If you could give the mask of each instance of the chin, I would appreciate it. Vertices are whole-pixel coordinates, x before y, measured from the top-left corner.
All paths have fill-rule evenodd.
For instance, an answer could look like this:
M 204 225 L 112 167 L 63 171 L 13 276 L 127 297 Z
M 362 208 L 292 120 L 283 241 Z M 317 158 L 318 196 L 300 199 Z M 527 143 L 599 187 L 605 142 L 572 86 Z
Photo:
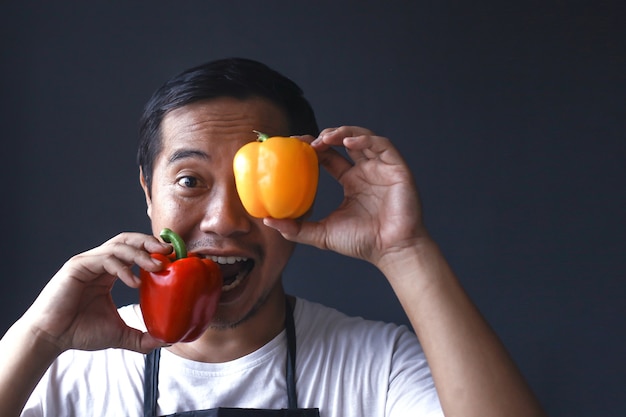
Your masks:
M 240 297 L 236 300 L 224 304 L 220 303 L 209 328 L 219 330 L 232 329 L 238 327 L 256 316 L 259 311 L 267 301 L 269 294 L 269 292 L 257 299 L 257 300 L 251 307 L 240 310 L 235 301 L 242 301 Z

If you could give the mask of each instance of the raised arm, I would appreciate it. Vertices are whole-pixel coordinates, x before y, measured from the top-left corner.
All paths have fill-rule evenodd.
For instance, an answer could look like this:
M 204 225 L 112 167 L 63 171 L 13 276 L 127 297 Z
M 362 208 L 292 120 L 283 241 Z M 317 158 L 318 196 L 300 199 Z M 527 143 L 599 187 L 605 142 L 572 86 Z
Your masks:
M 148 252 L 168 253 L 172 249 L 151 236 L 127 233 L 117 236 L 101 246 L 71 258 L 53 277 L 26 313 L 9 329 L 0 342 L 0 416 L 18 416 L 31 393 L 47 369 L 60 353 L 69 349 L 96 350 L 112 347 L 123 348 L 146 353 L 161 344 L 146 333 L 127 327 L 119 317 L 109 291 L 118 277 L 131 287 L 138 287 L 139 281 L 130 268 L 134 264 L 151 271 L 159 271 L 162 267 L 151 258 Z
M 285 220 L 266 219 L 266 224 L 276 228 L 288 239 L 365 260 L 377 266 L 387 278 L 404 309 L 422 345 L 431 369 L 440 400 L 446 416 L 544 416 L 541 407 L 499 339 L 468 297 L 436 244 L 429 235 L 423 223 L 419 197 L 412 175 L 400 154 L 388 140 L 360 127 L 343 127 L 325 130 L 312 144 L 317 149 L 321 163 L 344 188 L 345 199 L 337 210 L 318 222 L 300 222 Z M 331 146 L 344 146 L 351 162 L 332 150 Z

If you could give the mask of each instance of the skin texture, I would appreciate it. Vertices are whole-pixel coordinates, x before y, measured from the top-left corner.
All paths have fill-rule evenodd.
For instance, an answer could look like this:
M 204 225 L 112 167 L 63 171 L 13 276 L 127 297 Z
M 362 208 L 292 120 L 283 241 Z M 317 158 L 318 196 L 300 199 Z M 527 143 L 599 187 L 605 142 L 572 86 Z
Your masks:
M 152 189 L 148 189 L 140 175 L 154 234 L 167 226 L 183 237 L 190 251 L 214 255 L 250 257 L 255 265 L 238 288 L 223 295 L 212 327 L 195 342 L 168 347 L 175 353 L 191 359 L 210 362 L 230 360 L 257 349 L 282 330 L 284 317 L 284 293 L 280 275 L 297 241 L 370 262 L 381 271 L 394 290 L 423 346 L 446 416 L 544 416 L 542 409 L 496 335 L 473 305 L 423 224 L 419 195 L 409 168 L 389 140 L 361 127 L 347 126 L 324 130 L 318 138 L 301 137 L 315 148 L 321 164 L 344 188 L 345 200 L 327 217 L 316 222 L 284 219 L 254 219 L 245 212 L 236 194 L 231 161 L 240 145 L 255 140 L 254 129 L 273 135 L 287 134 L 286 122 L 280 110 L 262 99 L 238 100 L 223 98 L 185 106 L 168 114 L 162 124 L 164 147 L 155 164 Z M 32 306 L 0 341 L 0 416 L 17 416 L 32 389 L 55 357 L 67 348 L 94 349 L 117 347 L 146 352 L 161 344 L 148 335 L 126 327 L 121 321 L 110 298 L 110 290 L 117 277 L 133 288 L 140 284 L 130 268 L 134 264 L 155 272 L 162 267 L 151 259 L 148 252 L 169 253 L 172 247 L 151 236 L 124 232 L 103 245 L 71 258 L 52 279 Z M 336 146 L 346 148 L 348 160 L 332 149 Z

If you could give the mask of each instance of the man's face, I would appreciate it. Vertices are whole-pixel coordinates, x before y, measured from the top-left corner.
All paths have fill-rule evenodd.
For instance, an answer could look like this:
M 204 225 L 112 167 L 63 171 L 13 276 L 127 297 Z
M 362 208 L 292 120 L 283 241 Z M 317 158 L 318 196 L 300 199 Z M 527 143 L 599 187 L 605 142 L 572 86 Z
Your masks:
M 269 101 L 258 98 L 240 100 L 225 97 L 194 103 L 172 111 L 166 115 L 162 123 L 162 150 L 155 160 L 151 192 L 149 193 L 142 178 L 154 235 L 158 235 L 163 228 L 168 227 L 180 235 L 186 243 L 189 250 L 218 261 L 224 277 L 224 287 L 214 322 L 214 326 L 233 326 L 253 315 L 269 296 L 283 291 L 280 275 L 293 250 L 294 244 L 282 238 L 278 232 L 263 225 L 262 220 L 253 218 L 246 213 L 236 192 L 232 164 L 234 155 L 243 145 L 256 139 L 255 129 L 271 135 L 284 134 L 289 131 L 284 113 Z

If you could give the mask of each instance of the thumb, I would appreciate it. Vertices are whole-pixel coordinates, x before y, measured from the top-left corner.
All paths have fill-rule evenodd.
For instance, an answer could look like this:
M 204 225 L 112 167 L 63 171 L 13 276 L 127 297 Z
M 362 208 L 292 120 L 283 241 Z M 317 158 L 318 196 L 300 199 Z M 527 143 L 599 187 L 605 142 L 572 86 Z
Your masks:
M 268 217 L 263 219 L 265 225 L 276 230 L 286 239 L 298 243 L 314 246 L 320 249 L 328 249 L 326 241 L 327 236 L 325 226 L 319 222 L 314 222 L 298 221 L 291 219 L 277 219 Z
M 141 353 L 148 353 L 153 350 L 160 347 L 168 346 L 169 345 L 152 337 L 149 333 L 140 331 L 140 330 L 132 328 L 127 328 L 121 340 L 119 348 L 135 351 Z

